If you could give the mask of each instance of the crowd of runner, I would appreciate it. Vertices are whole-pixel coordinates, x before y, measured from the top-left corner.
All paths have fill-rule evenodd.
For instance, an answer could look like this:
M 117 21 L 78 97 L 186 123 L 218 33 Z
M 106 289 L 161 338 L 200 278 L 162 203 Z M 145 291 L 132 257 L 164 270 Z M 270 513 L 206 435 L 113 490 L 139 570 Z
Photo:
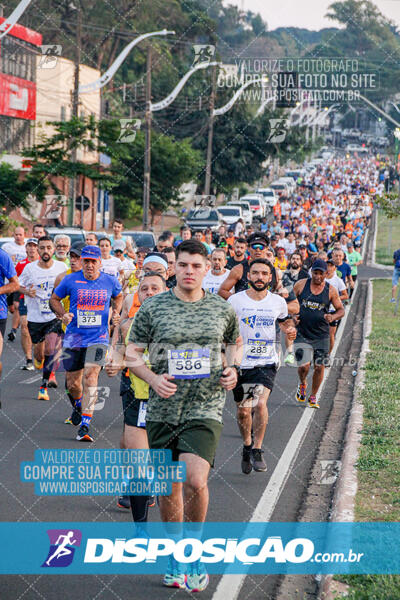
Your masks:
M 86 243 L 73 244 L 62 231 L 53 240 L 42 225 L 36 224 L 27 240 L 22 226 L 15 229 L 13 242 L 5 243 L 0 251 L 0 265 L 2 278 L 0 314 L 1 345 L 5 334 L 8 310 L 11 314 L 8 342 L 16 344 L 18 327 L 25 363 L 21 369 L 43 373 L 37 396 L 40 401 L 51 401 L 49 389 L 64 385 L 72 413 L 63 416 L 78 442 L 94 442 L 90 427 L 97 400 L 98 378 L 103 366 L 109 377 L 119 376 L 123 419 L 120 448 L 171 448 L 174 459 L 186 462 L 186 483 L 174 483 L 172 495 L 158 498 L 162 521 L 204 522 L 208 505 L 207 481 L 222 429 L 222 414 L 227 390 L 232 390 L 242 442 L 241 470 L 245 474 L 267 471 L 262 448 L 268 420 L 267 402 L 280 365 L 298 368 L 298 386 L 294 401 L 319 409 L 319 391 L 345 305 L 353 293 L 361 258 L 361 248 L 371 217 L 374 195 L 381 189 L 380 166 L 373 158 L 334 158 L 303 178 L 292 198 L 281 197 L 270 219 L 264 218 L 235 237 L 235 228 L 192 232 L 184 225 L 177 236 L 167 230 L 159 236 L 156 248 L 135 247 L 131 239 L 123 234 L 123 224 L 116 219 L 112 235 L 86 234 Z M 201 592 L 209 580 L 203 564 L 182 566 L 171 558 L 164 585 Z M 145 522 L 154 499 L 147 496 L 123 496 L 117 500 L 121 508 L 130 508 L 135 522 Z M 306 381 L 312 366 L 311 383 Z

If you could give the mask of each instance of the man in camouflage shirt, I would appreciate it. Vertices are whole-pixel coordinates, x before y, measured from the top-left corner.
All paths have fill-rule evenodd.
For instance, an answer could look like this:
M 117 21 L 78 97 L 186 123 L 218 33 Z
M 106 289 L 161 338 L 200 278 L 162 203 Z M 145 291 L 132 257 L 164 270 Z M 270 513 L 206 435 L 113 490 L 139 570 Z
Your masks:
M 227 390 L 233 389 L 237 381 L 237 371 L 234 367 L 239 333 L 237 318 L 233 309 L 221 298 L 202 290 L 202 282 L 207 270 L 207 252 L 203 244 L 194 240 L 181 242 L 177 249 L 176 275 L 177 283 L 175 288 L 145 301 L 137 313 L 130 334 L 130 342 L 127 349 L 127 363 L 132 372 L 151 386 L 146 418 L 149 447 L 155 449 L 172 449 L 173 459 L 186 462 L 186 480 L 183 485 L 174 482 L 172 495 L 159 497 L 162 521 L 178 521 L 204 522 L 208 506 L 208 474 L 213 462 L 222 427 L 222 413 Z M 165 585 L 200 591 L 206 587 L 209 579 L 201 563 L 186 576 L 172 558 L 164 581 Z M 143 361 L 142 354 L 148 347 L 151 369 Z M 226 346 L 225 361 L 228 366 L 223 367 L 221 349 L 223 342 Z

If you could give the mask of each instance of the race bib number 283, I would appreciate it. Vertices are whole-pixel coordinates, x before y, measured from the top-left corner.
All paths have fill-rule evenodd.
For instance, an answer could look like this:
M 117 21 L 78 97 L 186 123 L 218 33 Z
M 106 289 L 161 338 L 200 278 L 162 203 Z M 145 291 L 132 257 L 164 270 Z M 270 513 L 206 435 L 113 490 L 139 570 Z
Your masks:
M 168 353 L 168 373 L 178 379 L 189 379 L 206 378 L 210 377 L 210 348 L 199 348 L 197 349 L 169 350 Z

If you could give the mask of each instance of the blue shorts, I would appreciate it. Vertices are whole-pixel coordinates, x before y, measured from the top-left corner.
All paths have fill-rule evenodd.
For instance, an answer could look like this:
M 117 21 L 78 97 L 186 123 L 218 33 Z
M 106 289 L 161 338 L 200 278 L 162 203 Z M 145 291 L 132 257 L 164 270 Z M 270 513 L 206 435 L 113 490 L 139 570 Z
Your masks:
M 25 303 L 24 297 L 23 297 L 19 299 L 19 312 L 20 316 L 26 316 L 27 314 L 27 307 Z
M 400 278 L 400 268 L 394 268 L 394 270 L 392 278 L 392 286 L 397 286 L 398 282 Z

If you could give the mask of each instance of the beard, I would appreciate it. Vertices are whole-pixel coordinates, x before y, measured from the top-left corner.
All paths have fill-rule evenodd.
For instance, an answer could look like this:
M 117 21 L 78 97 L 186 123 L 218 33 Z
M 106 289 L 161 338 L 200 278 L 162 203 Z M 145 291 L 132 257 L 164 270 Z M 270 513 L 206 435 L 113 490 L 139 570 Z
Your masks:
M 255 282 L 249 281 L 250 286 L 256 291 L 263 291 L 269 287 L 270 283 L 270 282 L 265 283 L 261 281 L 257 281 Z M 258 284 L 263 284 L 261 285 L 256 285 Z
M 51 255 L 46 253 L 47 254 L 45 254 L 41 256 L 41 260 L 46 263 L 50 261 L 51 257 Z

